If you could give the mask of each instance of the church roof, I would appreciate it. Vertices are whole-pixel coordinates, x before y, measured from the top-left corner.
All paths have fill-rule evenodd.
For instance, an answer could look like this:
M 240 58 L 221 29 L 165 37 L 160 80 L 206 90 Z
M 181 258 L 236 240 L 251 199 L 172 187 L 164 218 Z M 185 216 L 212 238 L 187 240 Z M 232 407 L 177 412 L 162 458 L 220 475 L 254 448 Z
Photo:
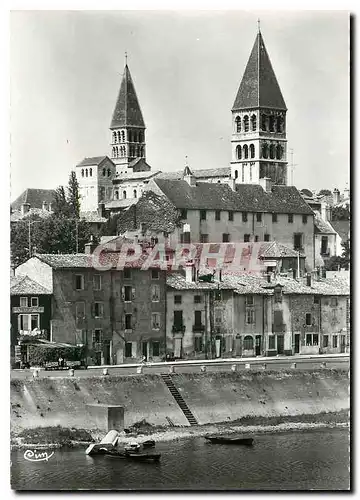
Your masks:
M 113 115 L 110 127 L 110 129 L 132 126 L 145 128 L 145 125 L 135 89 L 128 66 L 126 63 L 121 85 Z
M 37 189 L 29 188 L 24 191 L 18 198 L 11 203 L 11 208 L 18 211 L 23 203 L 28 203 L 31 208 L 36 208 L 41 209 L 44 201 L 48 204 L 54 202 L 55 190 L 49 189 Z
M 110 159 L 106 156 L 99 156 L 95 157 L 87 157 L 82 160 L 77 166 L 94 166 L 94 165 L 98 166 L 106 159 Z
M 265 45 L 260 31 L 257 36 L 251 53 L 232 109 L 234 111 L 244 109 L 261 107 L 278 109 L 283 110 L 287 109 L 269 57 L 265 47 Z

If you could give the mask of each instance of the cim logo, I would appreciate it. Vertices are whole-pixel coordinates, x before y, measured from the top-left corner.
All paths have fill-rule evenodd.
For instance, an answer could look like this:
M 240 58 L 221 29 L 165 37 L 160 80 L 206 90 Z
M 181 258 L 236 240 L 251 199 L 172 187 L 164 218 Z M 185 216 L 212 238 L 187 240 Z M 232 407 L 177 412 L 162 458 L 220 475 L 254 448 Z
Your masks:
M 54 454 L 52 451 L 49 455 L 47 451 L 41 452 L 37 452 L 37 450 L 26 450 L 24 454 L 24 458 L 29 461 L 34 462 L 48 461 Z

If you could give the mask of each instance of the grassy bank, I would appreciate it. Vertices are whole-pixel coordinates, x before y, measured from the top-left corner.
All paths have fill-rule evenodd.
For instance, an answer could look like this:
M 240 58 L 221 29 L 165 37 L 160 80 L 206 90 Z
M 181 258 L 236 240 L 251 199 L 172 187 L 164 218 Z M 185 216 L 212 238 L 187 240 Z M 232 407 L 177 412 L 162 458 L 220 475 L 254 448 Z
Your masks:
M 309 430 L 324 427 L 344 427 L 348 425 L 349 419 L 348 411 L 344 410 L 337 412 L 324 412 L 312 415 L 307 414 L 277 417 L 244 417 L 236 420 L 195 426 L 177 427 L 158 426 L 152 425 L 145 420 L 141 420 L 129 428 L 126 433 L 122 432 L 119 438 L 119 443 L 124 444 L 136 438 L 139 442 L 151 438 L 157 441 L 170 441 L 194 437 L 200 437 L 207 434 L 223 432 L 241 432 L 254 434 Z M 11 436 L 11 444 L 13 448 L 57 447 L 84 446 L 93 442 L 98 442 L 105 435 L 96 429 L 89 431 L 84 429 L 66 428 L 59 426 L 52 427 L 41 427 L 23 430 L 17 433 L 13 432 Z

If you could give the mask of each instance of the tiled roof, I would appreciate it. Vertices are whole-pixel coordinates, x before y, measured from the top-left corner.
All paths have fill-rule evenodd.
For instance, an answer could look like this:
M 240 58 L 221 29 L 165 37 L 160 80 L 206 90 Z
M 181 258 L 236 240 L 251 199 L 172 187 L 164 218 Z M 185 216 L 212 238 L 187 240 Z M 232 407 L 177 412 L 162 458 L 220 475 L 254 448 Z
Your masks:
M 261 33 L 259 32 L 257 36 L 251 53 L 233 106 L 233 110 L 237 110 L 260 107 L 271 108 L 286 110 L 286 106 L 266 49 Z
M 282 277 L 276 278 L 273 282 L 268 283 L 266 277 L 247 274 L 239 275 L 223 274 L 222 281 L 206 282 L 186 282 L 185 274 L 177 273 L 172 273 L 167 275 L 167 285 L 177 290 L 203 290 L 232 289 L 235 293 L 243 295 L 255 294 L 268 295 L 272 295 L 275 285 L 281 285 L 283 294 L 295 295 L 312 295 L 333 296 L 331 295 L 343 296 L 350 295 L 349 282 L 345 279 L 326 279 L 318 281 L 313 280 L 311 287 L 307 286 L 305 279 L 297 280 Z
M 26 220 L 25 221 L 33 216 L 36 216 L 40 218 L 45 218 L 50 216 L 54 212 L 49 212 L 48 210 L 44 210 L 40 208 L 31 208 L 28 212 L 23 215 L 21 212 L 21 210 L 17 210 L 12 213 L 10 217 L 10 222 L 17 222 L 22 220 Z
M 52 293 L 41 285 L 27 276 L 21 275 L 11 277 L 10 282 L 10 295 L 30 295 L 32 294 L 37 295 L 47 295 Z
M 198 179 L 203 179 L 215 177 L 219 177 L 230 178 L 231 174 L 231 167 L 219 167 L 219 168 L 192 170 L 192 174 Z M 163 172 L 157 177 L 162 179 L 177 180 L 182 180 L 184 172 L 182 171 L 178 171 L 174 172 Z
M 86 222 L 93 223 L 106 223 L 107 221 L 108 220 L 104 217 L 101 217 L 96 211 L 90 212 L 92 211 L 89 211 L 85 212 L 80 212 L 80 218 L 86 220 Z
M 121 127 L 133 126 L 138 127 L 145 128 L 145 125 L 135 89 L 128 66 L 126 64 L 125 67 L 123 77 L 112 119 L 110 127 L 111 129 Z
M 54 202 L 55 190 L 49 189 L 37 189 L 29 188 L 24 191 L 18 198 L 11 203 L 11 208 L 14 210 L 20 210 L 22 204 L 26 203 L 30 204 L 30 208 L 36 208 L 41 209 L 44 201 L 48 204 Z
M 311 209 L 308 205 L 303 199 L 301 195 L 295 186 L 284 186 L 276 185 L 272 187 L 271 197 L 274 205 L 273 210 L 279 213 L 292 213 L 297 214 L 312 215 L 313 213 Z
M 174 181 L 157 177 L 153 180 L 161 190 L 177 208 L 190 209 L 225 210 L 256 212 L 269 212 L 284 213 L 307 214 L 312 215 L 312 211 L 306 203 L 296 188 L 292 186 L 274 186 L 272 193 L 267 193 L 260 185 L 252 184 L 240 184 L 236 185 L 236 193 L 231 189 L 229 185 L 221 183 L 203 183 L 199 182 L 194 186 L 190 186 L 185 180 L 180 180 Z
M 179 224 L 180 215 L 176 208 L 168 199 L 158 195 L 151 191 L 146 191 L 139 199 L 138 203 L 130 207 L 119 216 L 118 223 L 118 231 L 121 235 L 127 231 L 135 231 L 140 228 L 140 224 L 144 224 L 147 230 L 152 231 L 157 233 L 162 232 L 172 233 Z
M 331 221 L 331 224 L 334 229 L 339 235 L 342 241 L 345 242 L 349 239 L 350 233 L 349 235 L 350 227 L 350 221 L 346 220 L 333 220 L 335 221 Z
M 134 204 L 138 203 L 139 198 L 125 198 L 127 199 L 112 200 L 108 202 L 105 203 L 105 209 L 109 210 L 114 209 L 120 208 L 123 209 L 127 208 Z
M 330 234 L 334 234 L 336 232 L 335 231 L 329 222 L 323 219 L 318 215 L 315 215 L 314 220 L 314 229 L 316 233 Z
M 271 242 L 266 242 L 262 244 L 260 251 L 260 255 L 264 258 L 287 258 L 285 257 L 293 258 L 298 256 L 298 252 L 293 249 L 282 244 L 276 241 Z M 305 257 L 305 255 L 300 255 L 300 257 Z
M 130 180 L 134 181 L 135 180 L 140 180 L 149 179 L 156 176 L 161 172 L 159 171 L 152 172 L 150 171 L 142 171 L 138 172 L 124 173 L 115 178 L 113 182 L 115 185 L 120 183 L 129 181 Z
M 96 157 L 87 157 L 82 160 L 77 166 L 94 166 L 94 165 L 98 166 L 106 159 L 110 160 L 111 161 L 107 156 L 98 156 Z

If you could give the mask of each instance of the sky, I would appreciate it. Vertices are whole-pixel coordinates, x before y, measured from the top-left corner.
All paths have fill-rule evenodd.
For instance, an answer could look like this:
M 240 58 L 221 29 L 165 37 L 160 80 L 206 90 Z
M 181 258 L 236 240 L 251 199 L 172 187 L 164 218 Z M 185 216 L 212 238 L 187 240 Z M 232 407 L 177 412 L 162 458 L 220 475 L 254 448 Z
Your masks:
M 287 116 L 288 152 L 293 148 L 294 183 L 299 189 L 344 188 L 349 180 L 349 20 L 347 12 L 339 11 L 232 11 L 12 11 L 10 21 L 10 68 L 11 200 L 15 199 L 26 188 L 54 188 L 67 182 L 71 170 L 85 157 L 110 155 L 110 122 L 122 78 L 125 51 L 147 129 L 146 133 L 147 159 L 153 170 L 169 171 L 182 170 L 187 155 L 190 168 L 201 169 L 229 166 L 231 157 L 231 109 L 257 33 L 257 19 L 260 18 L 262 35 L 288 109 Z

